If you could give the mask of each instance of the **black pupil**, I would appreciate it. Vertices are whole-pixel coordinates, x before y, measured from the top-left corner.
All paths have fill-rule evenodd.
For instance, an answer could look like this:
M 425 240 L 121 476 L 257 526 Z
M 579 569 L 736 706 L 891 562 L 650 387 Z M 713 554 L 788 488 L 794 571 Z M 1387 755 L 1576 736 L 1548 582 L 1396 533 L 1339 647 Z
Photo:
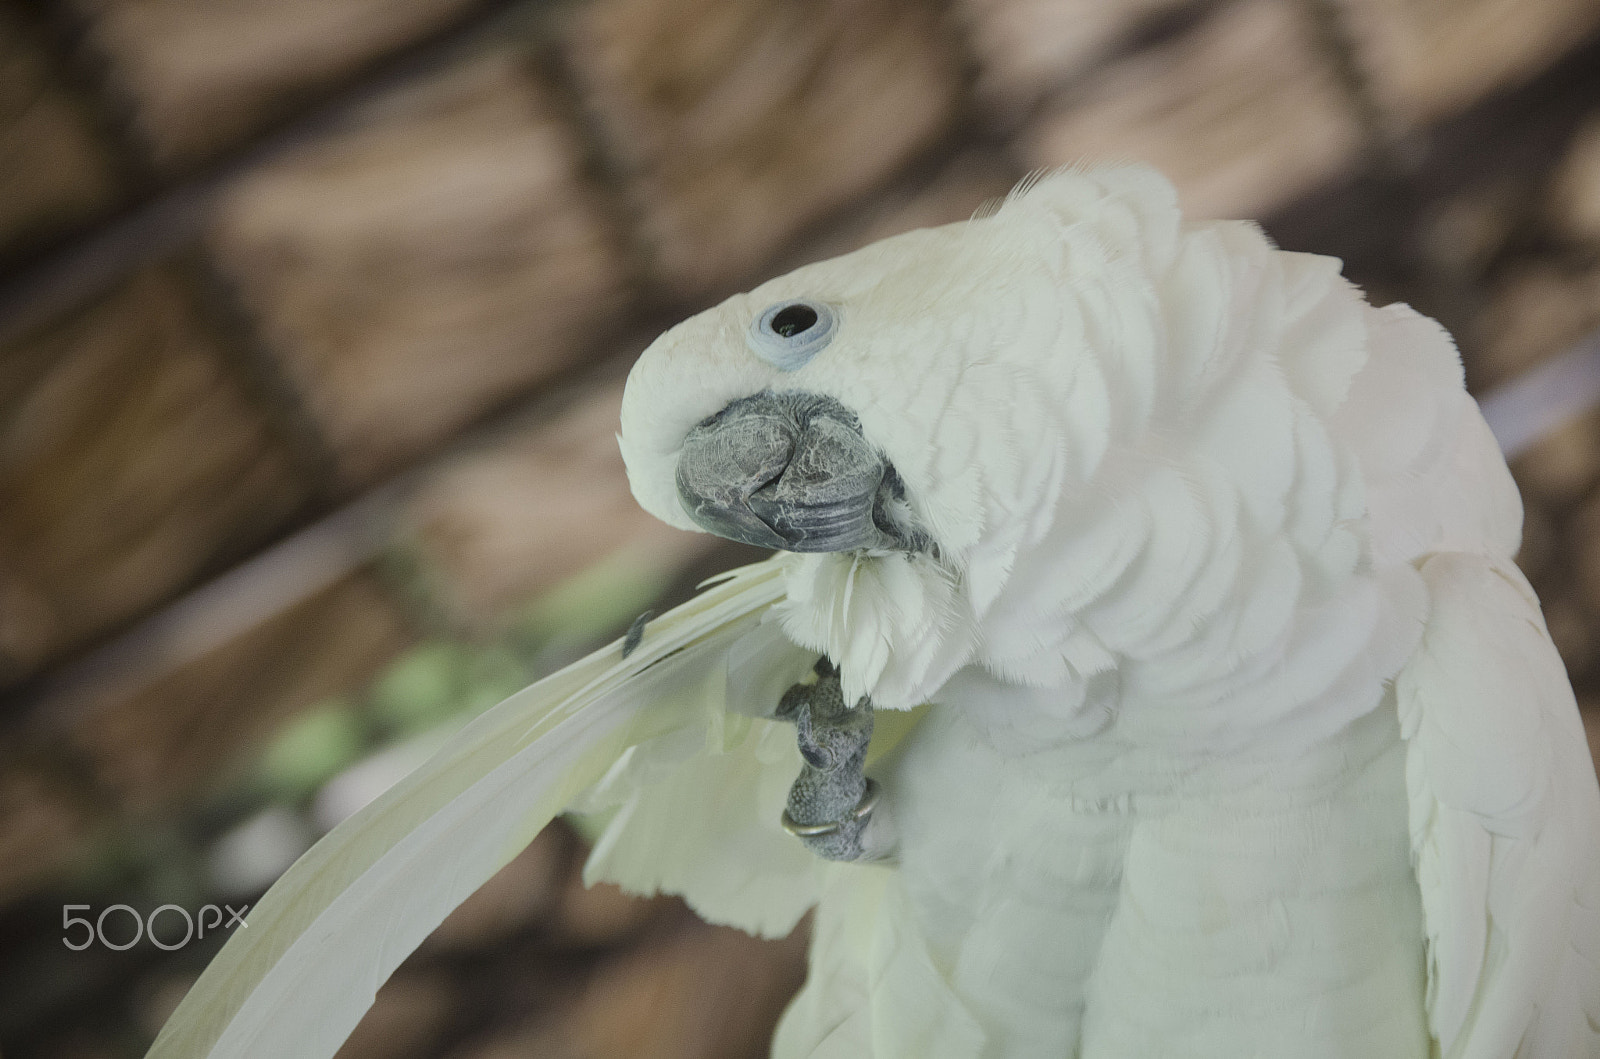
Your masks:
M 812 327 L 818 320 L 817 312 L 806 305 L 791 305 L 781 310 L 772 318 L 771 325 L 772 330 L 781 336 L 787 338 L 803 332 Z

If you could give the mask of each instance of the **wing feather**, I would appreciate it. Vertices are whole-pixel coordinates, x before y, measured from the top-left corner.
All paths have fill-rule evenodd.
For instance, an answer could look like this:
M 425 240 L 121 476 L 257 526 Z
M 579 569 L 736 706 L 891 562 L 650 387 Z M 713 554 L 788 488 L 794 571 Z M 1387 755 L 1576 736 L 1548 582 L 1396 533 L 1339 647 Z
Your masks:
M 311 1059 L 333 1055 L 370 1005 L 377 988 L 442 919 L 527 844 L 547 822 L 601 778 L 629 748 L 705 722 L 728 707 L 729 656 L 783 593 L 781 570 L 771 561 L 735 571 L 728 579 L 651 623 L 641 645 L 624 660 L 620 640 L 519 693 L 472 721 L 424 765 L 327 835 L 272 887 L 192 988 L 153 1044 L 149 1059 L 283 1055 Z M 747 656 L 741 668 L 759 670 Z
M 1421 646 L 1395 684 L 1403 734 L 1407 741 L 1407 776 L 1413 856 L 1422 898 L 1427 943 L 1428 1017 L 1443 1059 L 1558 1059 L 1600 1055 L 1600 793 L 1573 695 L 1531 589 L 1510 561 L 1457 553 L 1431 555 L 1420 567 L 1432 604 Z

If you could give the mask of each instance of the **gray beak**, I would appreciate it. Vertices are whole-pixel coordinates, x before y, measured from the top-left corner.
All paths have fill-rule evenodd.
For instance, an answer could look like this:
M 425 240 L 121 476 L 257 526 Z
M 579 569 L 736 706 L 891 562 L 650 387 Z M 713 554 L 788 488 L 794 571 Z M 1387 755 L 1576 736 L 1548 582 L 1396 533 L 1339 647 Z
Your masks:
M 857 418 L 837 400 L 817 394 L 764 392 L 735 401 L 694 428 L 687 436 L 677 465 L 676 482 L 685 510 L 698 525 L 717 535 L 756 546 L 799 552 L 830 552 L 869 548 L 914 550 L 922 545 L 922 536 L 899 527 L 904 517 L 903 488 L 893 466 L 865 441 Z

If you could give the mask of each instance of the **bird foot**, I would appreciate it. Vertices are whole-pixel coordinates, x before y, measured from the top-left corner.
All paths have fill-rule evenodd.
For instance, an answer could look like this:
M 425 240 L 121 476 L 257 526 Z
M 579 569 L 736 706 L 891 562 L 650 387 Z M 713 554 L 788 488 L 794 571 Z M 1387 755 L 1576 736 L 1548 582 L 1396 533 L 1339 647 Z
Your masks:
M 852 861 L 875 856 L 865 835 L 878 801 L 878 784 L 864 776 L 866 754 L 873 727 L 872 701 L 864 696 L 854 707 L 844 704 L 838 670 L 825 658 L 817 662 L 815 683 L 793 685 L 784 695 L 774 716 L 797 724 L 797 739 L 804 766 L 791 788 L 781 824 L 816 854 L 829 860 Z

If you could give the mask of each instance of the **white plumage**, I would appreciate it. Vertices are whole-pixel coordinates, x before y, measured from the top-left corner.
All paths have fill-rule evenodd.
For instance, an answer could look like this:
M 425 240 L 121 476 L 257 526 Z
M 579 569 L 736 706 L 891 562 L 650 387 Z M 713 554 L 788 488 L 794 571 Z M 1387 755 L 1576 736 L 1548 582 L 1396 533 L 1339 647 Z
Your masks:
M 1571 693 L 1531 592 L 1512 564 L 1522 518 L 1517 494 L 1441 328 L 1404 307 L 1369 308 L 1329 259 L 1278 252 L 1250 224 L 1183 222 L 1167 182 L 1148 170 L 1128 168 L 1049 175 L 973 222 L 903 235 L 774 280 L 675 327 L 644 353 L 628 382 L 621 440 L 635 494 L 659 518 L 692 529 L 673 477 L 687 434 L 736 399 L 801 391 L 838 401 L 904 481 L 904 505 L 935 548 L 776 555 L 649 626 L 639 651 L 625 660 L 616 645 L 507 701 L 466 729 L 436 760 L 325 839 L 274 888 L 178 1010 L 152 1055 L 331 1055 L 399 959 L 563 806 L 618 808 L 587 870 L 636 890 L 681 892 L 706 918 L 778 935 L 816 906 L 811 975 L 778 1029 L 777 1056 L 1032 1056 L 1561 1057 L 1600 1054 L 1600 798 Z M 786 788 L 801 766 L 792 728 L 767 716 L 820 651 L 838 663 L 847 697 L 914 714 L 882 715 L 870 762 L 898 848 L 892 864 L 821 862 L 778 828 Z M 755 355 L 745 337 L 753 318 L 795 297 L 833 308 L 829 344 L 799 366 Z

